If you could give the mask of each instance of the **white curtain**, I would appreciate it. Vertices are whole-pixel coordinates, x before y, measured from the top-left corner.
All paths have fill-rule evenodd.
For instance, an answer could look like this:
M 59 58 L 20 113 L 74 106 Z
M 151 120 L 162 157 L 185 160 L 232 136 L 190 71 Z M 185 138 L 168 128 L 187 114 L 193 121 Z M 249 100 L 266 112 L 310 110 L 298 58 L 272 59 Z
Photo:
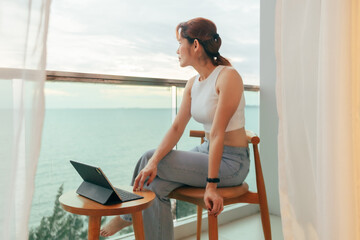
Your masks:
M 360 0 L 278 0 L 276 8 L 276 32 L 277 86 L 276 90 L 279 120 L 278 150 L 279 154 L 279 185 L 281 212 L 284 239 L 315 240 L 360 240 L 360 68 Z
M 44 114 L 44 92 L 46 49 L 46 45 L 50 0 L 0 0 L 0 190 L 0 239 L 28 239 L 28 223 L 34 187 L 34 180 L 40 149 L 41 138 Z

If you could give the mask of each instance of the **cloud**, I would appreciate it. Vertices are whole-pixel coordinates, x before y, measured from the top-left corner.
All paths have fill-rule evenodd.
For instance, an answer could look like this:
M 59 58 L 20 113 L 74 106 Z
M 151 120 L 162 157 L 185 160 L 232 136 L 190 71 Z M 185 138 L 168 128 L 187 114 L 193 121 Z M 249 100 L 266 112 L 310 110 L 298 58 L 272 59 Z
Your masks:
M 246 61 L 246 59 L 241 57 L 232 57 L 228 59 L 230 60 L 232 64 L 236 63 L 240 63 Z
M 83 72 L 92 72 L 109 74 L 187 79 L 194 75 L 196 71 L 179 68 L 176 54 L 177 44 L 175 37 L 175 28 L 178 23 L 198 16 L 203 16 L 212 19 L 217 25 L 219 33 L 223 40 L 223 45 L 220 51 L 222 55 L 233 60 L 233 66 L 245 73 L 253 74 L 258 71 L 259 27 L 259 1 L 253 0 L 240 1 L 230 0 L 223 2 L 212 0 L 198 2 L 195 6 L 191 0 L 178 1 L 156 0 L 152 1 L 136 0 L 128 0 L 120 1 L 110 0 L 105 3 L 92 0 L 87 2 L 81 1 L 72 2 L 68 1 L 55 1 L 52 6 L 52 15 L 50 23 L 48 47 L 48 69 Z M 86 4 L 86 11 L 83 10 Z
M 46 96 L 74 96 L 74 95 L 70 93 L 65 91 L 58 90 L 46 88 L 44 90 Z

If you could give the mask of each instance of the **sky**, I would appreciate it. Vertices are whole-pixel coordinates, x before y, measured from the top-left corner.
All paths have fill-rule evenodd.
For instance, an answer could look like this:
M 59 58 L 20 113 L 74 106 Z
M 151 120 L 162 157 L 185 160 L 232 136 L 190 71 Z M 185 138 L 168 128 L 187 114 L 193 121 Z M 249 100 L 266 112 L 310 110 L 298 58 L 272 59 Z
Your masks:
M 177 54 L 178 43 L 175 37 L 175 28 L 177 24 L 195 17 L 203 17 L 211 19 L 217 25 L 218 33 L 222 39 L 221 55 L 228 58 L 241 75 L 245 84 L 259 84 L 259 20 L 260 11 L 259 0 L 217 0 L 195 1 L 185 0 L 181 1 L 165 0 L 108 0 L 102 1 L 96 0 L 52 0 L 47 48 L 47 70 L 123 75 L 127 76 L 154 77 L 186 80 L 197 73 L 190 67 L 183 68 L 179 66 Z M 84 84 L 56 83 L 47 82 L 45 88 L 47 108 L 88 107 L 166 107 L 170 88 L 148 88 L 124 86 Z M 147 100 L 143 100 L 145 95 Z

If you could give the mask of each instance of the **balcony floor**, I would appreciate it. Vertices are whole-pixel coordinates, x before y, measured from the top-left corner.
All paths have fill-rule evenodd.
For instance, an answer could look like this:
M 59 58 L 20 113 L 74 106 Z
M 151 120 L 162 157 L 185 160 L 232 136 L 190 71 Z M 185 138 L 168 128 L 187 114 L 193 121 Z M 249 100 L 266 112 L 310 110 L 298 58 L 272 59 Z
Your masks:
M 240 239 L 249 240 L 263 240 L 264 238 L 262 229 L 261 220 L 260 214 L 256 214 L 237 220 L 231 222 L 220 226 L 219 231 L 219 240 L 232 240 L 237 239 L 242 240 Z M 281 221 L 279 216 L 270 215 L 272 235 L 272 239 L 279 240 L 283 240 L 282 231 Z M 196 240 L 196 235 L 184 238 L 177 240 Z M 201 239 L 208 239 L 208 235 L 207 232 L 202 232 L 202 236 Z

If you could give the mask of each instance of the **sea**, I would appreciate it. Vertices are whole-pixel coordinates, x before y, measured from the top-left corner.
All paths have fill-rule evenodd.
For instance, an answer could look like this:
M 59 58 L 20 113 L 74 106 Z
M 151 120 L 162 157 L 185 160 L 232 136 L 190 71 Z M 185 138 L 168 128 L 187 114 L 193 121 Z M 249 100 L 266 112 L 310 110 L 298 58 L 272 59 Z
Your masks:
M 69 161 L 73 160 L 100 167 L 114 185 L 129 185 L 133 173 L 133 169 L 141 155 L 147 150 L 156 148 L 172 123 L 172 109 L 126 108 L 118 108 L 114 109 L 46 109 L 42 139 L 41 151 L 35 179 L 35 190 L 33 198 L 29 227 L 34 228 L 38 226 L 42 218 L 52 215 L 55 200 L 59 187 L 63 185 L 64 191 L 75 190 L 81 184 L 82 180 Z M 177 146 L 178 150 L 189 150 L 200 143 L 199 139 L 189 137 L 189 130 L 203 130 L 202 125 L 191 119 L 182 136 Z M 259 134 L 259 105 L 250 105 L 245 108 L 246 123 L 245 128 Z M 253 162 L 246 181 L 252 190 L 256 189 Z

